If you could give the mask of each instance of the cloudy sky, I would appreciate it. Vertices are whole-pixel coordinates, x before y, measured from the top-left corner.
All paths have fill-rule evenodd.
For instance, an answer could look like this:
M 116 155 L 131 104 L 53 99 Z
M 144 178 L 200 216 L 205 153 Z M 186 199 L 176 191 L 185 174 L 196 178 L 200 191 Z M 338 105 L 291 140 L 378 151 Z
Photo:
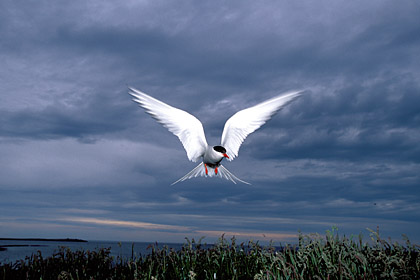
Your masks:
M 369 235 L 366 228 L 379 229 L 383 236 L 398 240 L 406 233 L 412 240 L 420 241 L 420 14 L 419 1 L 224 1 L 63 1 L 5 1 L 0 2 L 0 237 L 73 237 L 94 240 L 183 242 L 185 238 L 206 236 L 207 243 L 215 240 L 223 233 L 245 239 L 295 242 L 298 231 L 323 233 L 335 225 L 341 233 Z M 236 160 L 223 163 L 231 172 L 253 185 L 236 184 L 217 178 L 197 178 L 169 186 L 197 165 L 188 160 L 179 140 L 137 106 L 127 93 L 129 85 L 177 107 L 189 111 L 203 122 L 208 143 L 219 144 L 224 122 L 237 111 L 289 90 L 305 90 L 305 95 L 279 113 L 262 128 L 247 138 Z

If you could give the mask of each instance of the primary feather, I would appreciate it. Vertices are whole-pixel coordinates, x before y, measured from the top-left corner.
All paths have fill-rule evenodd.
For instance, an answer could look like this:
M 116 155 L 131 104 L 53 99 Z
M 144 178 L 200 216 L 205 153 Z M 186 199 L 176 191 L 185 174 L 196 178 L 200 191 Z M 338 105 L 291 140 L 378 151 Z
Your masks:
M 130 88 L 130 93 L 134 98 L 133 100 L 139 104 L 142 107 L 154 118 L 171 132 L 179 138 L 185 149 L 189 160 L 195 162 L 199 160 L 203 156 L 208 145 L 207 144 L 202 124 L 196 117 L 184 111 L 169 105 L 133 88 Z
M 289 103 L 302 94 L 301 90 L 294 92 L 290 92 L 273 98 L 249 108 L 240 111 L 233 115 L 225 124 L 221 140 L 221 145 L 226 148 L 230 161 L 237 157 L 241 145 L 248 135 L 252 133 L 268 121 L 272 116 Z

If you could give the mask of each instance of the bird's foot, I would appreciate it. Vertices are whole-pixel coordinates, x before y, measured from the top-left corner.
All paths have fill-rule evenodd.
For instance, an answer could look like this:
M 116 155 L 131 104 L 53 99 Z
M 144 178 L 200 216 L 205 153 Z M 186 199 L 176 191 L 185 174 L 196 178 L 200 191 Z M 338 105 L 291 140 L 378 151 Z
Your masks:
M 216 166 L 215 171 L 216 176 L 218 173 L 218 168 Z
M 207 166 L 208 165 L 204 164 L 205 170 L 206 175 L 208 175 L 208 171 Z

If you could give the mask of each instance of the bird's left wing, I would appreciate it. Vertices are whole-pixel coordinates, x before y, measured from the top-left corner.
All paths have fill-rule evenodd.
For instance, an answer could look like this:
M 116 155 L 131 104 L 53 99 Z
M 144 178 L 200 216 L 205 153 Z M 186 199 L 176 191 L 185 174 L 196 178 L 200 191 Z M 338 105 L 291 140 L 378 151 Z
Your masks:
M 200 159 L 200 157 L 204 155 L 207 145 L 203 127 L 200 121 L 192 115 L 184 111 L 169 105 L 133 88 L 130 88 L 129 94 L 133 96 L 133 100 L 146 110 L 150 115 L 175 135 L 179 138 L 185 149 L 189 160 L 195 162 Z
M 277 112 L 289 103 L 301 95 L 303 91 L 297 91 L 293 92 L 290 92 L 273 98 L 249 108 L 240 111 L 233 115 L 225 124 L 221 140 L 221 145 L 226 148 L 229 160 L 232 160 L 238 156 L 239 148 L 247 136 L 259 128 Z

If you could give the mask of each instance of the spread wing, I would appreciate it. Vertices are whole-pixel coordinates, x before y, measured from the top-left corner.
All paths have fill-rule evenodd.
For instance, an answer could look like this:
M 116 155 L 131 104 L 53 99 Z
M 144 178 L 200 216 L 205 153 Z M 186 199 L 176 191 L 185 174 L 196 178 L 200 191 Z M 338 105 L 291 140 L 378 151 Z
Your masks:
M 221 140 L 221 145 L 226 148 L 229 160 L 232 160 L 238 156 L 239 148 L 247 136 L 259 128 L 276 113 L 285 106 L 294 100 L 302 94 L 302 91 L 298 91 L 294 92 L 290 92 L 273 98 L 249 108 L 239 111 L 230 118 L 229 118 L 225 124 Z
M 189 160 L 195 162 L 203 156 L 207 147 L 207 144 L 202 124 L 196 117 L 184 111 L 171 106 L 148 95 L 140 91 L 133 88 L 130 88 L 129 94 L 133 96 L 133 101 L 137 102 L 149 114 L 171 132 L 179 138 L 185 149 Z

